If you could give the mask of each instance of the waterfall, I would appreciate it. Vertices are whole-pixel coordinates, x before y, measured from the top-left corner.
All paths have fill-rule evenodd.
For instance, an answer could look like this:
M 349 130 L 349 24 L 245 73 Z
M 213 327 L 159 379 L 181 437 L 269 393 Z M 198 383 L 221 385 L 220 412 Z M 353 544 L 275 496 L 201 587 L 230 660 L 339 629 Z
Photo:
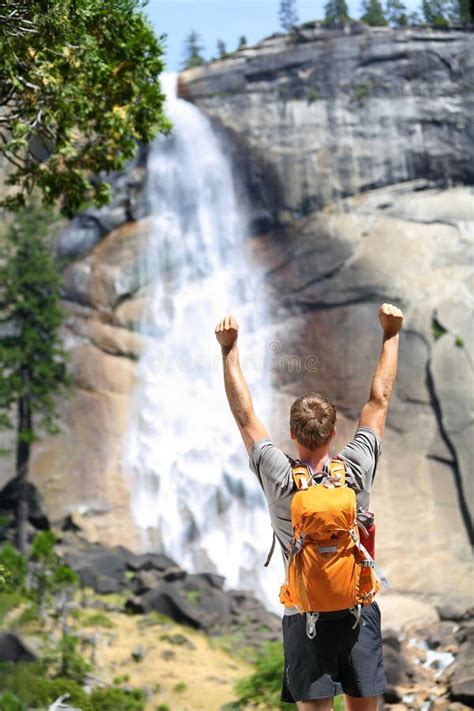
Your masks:
M 262 275 L 249 263 L 245 213 L 237 201 L 229 161 L 207 118 L 194 106 L 176 97 L 176 76 L 166 75 L 164 82 L 167 98 L 167 112 L 174 125 L 172 136 L 158 138 L 152 147 L 148 170 L 152 227 L 147 251 L 143 258 L 143 280 L 150 296 L 150 304 L 142 324 L 150 337 L 139 364 L 139 380 L 124 459 L 130 488 L 132 516 L 142 535 L 143 550 L 165 552 L 190 572 L 214 571 L 226 577 L 226 587 L 253 590 L 269 607 L 278 608 L 278 591 L 284 574 L 278 554 L 268 569 L 262 568 L 271 539 L 271 528 L 265 501 L 255 478 L 248 468 L 248 458 L 225 398 L 220 350 L 214 335 L 216 321 L 232 312 L 240 323 L 239 348 L 244 369 L 259 417 L 268 422 L 271 394 L 266 342 Z

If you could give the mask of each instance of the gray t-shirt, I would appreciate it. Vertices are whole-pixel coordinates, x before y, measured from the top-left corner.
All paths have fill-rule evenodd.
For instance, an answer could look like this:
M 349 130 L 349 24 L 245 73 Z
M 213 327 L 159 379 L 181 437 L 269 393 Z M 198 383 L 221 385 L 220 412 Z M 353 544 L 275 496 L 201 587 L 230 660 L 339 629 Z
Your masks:
M 267 500 L 272 525 L 285 557 L 292 535 L 290 507 L 292 497 L 296 490 L 292 476 L 290 461 L 283 451 L 274 445 L 268 437 L 253 444 L 250 454 L 250 469 L 255 473 Z M 374 431 L 366 427 L 359 427 L 352 441 L 341 450 L 339 455 L 344 461 L 346 469 L 346 483 L 355 490 L 358 509 L 368 510 L 370 493 L 380 452 L 380 440 Z

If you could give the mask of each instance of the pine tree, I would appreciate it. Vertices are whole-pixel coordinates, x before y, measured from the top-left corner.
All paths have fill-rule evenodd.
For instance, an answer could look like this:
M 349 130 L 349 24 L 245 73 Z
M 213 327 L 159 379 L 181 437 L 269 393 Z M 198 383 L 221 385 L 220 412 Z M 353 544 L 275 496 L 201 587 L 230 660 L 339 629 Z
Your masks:
M 470 0 L 450 0 L 448 8 L 448 13 L 450 20 L 456 23 L 463 23 L 467 24 L 473 22 L 473 16 L 470 14 L 474 11 L 470 7 Z
M 280 0 L 280 5 L 279 16 L 281 27 L 287 32 L 291 32 L 293 27 L 297 24 L 298 18 L 296 8 L 296 0 Z
M 425 21 L 429 24 L 436 27 L 443 27 L 447 26 L 448 22 L 449 3 L 448 0 L 422 0 L 422 10 Z
M 51 222 L 51 211 L 33 205 L 18 214 L 3 240 L 0 264 L 0 323 L 3 327 L 0 337 L 0 427 L 16 429 L 16 479 L 18 494 L 16 524 L 17 546 L 22 553 L 26 554 L 28 509 L 27 482 L 31 445 L 37 438 L 40 431 L 51 433 L 57 432 L 57 416 L 54 399 L 70 382 L 65 367 L 65 355 L 59 335 L 59 328 L 62 322 L 62 312 L 60 308 L 60 279 L 48 239 L 48 226 Z M 12 417 L 14 407 L 17 413 Z
M 382 5 L 380 0 L 363 0 L 362 6 L 364 13 L 360 20 L 370 26 L 383 26 L 387 25 L 387 21 L 385 17 Z
M 218 56 L 221 60 L 227 56 L 226 46 L 223 40 L 219 39 L 218 38 L 217 43 Z
M 205 60 L 202 55 L 203 48 L 200 43 L 199 35 L 193 30 L 191 30 L 185 40 L 184 45 L 182 69 L 187 69 L 204 65 L 205 64 Z
M 240 50 L 247 46 L 247 40 L 246 36 L 242 35 L 239 39 L 238 48 L 236 49 Z
M 325 21 L 328 25 L 332 25 L 349 21 L 349 14 L 346 0 L 328 0 L 324 7 L 325 13 Z
M 399 27 L 404 27 L 408 25 L 408 14 L 406 5 L 400 0 L 386 0 L 386 7 L 385 12 L 388 23 L 392 26 Z

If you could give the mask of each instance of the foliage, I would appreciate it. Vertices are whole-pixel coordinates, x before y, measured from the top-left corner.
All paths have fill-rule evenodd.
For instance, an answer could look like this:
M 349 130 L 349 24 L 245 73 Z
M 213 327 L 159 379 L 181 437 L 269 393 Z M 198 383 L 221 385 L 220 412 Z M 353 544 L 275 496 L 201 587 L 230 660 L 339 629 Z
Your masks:
M 69 702 L 74 706 L 78 706 L 84 711 L 93 711 L 93 707 L 89 703 L 89 698 L 78 683 L 70 679 L 58 678 L 53 679 L 48 677 L 46 666 L 43 662 L 18 662 L 0 670 L 3 690 L 13 693 L 24 704 L 36 708 L 46 706 L 54 702 L 57 698 L 66 693 L 70 694 Z
M 143 711 L 145 707 L 145 701 L 146 697 L 144 692 L 140 689 L 125 690 L 118 688 L 101 688 L 97 687 L 92 693 L 90 697 L 90 703 L 93 711 L 122 711 Z
M 103 205 L 109 198 L 109 185 L 98 177 L 103 173 L 119 170 L 135 153 L 137 141 L 150 142 L 158 131 L 166 132 L 170 127 L 162 112 L 164 99 L 160 89 L 159 76 L 164 68 L 162 46 L 141 9 L 143 2 L 139 0 L 60 0 L 46 3 L 42 0 L 11 0 L 0 5 L 2 71 L 0 81 L 0 153 L 16 167 L 8 181 L 20 189 L 2 203 L 16 209 L 24 204 L 25 197 L 37 185 L 48 205 L 59 201 L 63 214 L 71 216 L 91 200 Z
M 176 693 L 181 693 L 187 690 L 187 684 L 183 682 L 179 682 L 174 685 L 173 690 Z
M 396 27 L 405 27 L 408 23 L 408 14 L 406 6 L 401 0 L 386 0 L 385 12 L 387 21 L 388 21 L 389 25 Z
M 223 59 L 228 56 L 225 43 L 222 39 L 218 39 L 217 44 L 218 58 Z
M 183 56 L 182 69 L 187 69 L 201 66 L 205 64 L 205 60 L 202 55 L 203 49 L 201 45 L 199 35 L 193 30 L 191 30 L 185 40 L 184 45 Z
M 280 22 L 281 27 L 287 32 L 291 32 L 294 27 L 298 22 L 298 17 L 296 7 L 296 0 L 280 0 L 279 16 Z
M 42 531 L 37 534 L 32 544 L 30 555 L 32 578 L 32 591 L 38 604 L 43 605 L 46 600 L 65 589 L 77 587 L 79 581 L 77 574 L 61 562 L 60 558 L 54 549 L 56 541 L 54 533 L 50 531 Z
M 105 628 L 110 629 L 116 626 L 110 619 L 107 615 L 102 612 L 97 612 L 90 615 L 82 620 L 82 626 L 87 627 L 92 626 Z
M 239 39 L 238 47 L 237 49 L 239 50 L 245 48 L 247 45 L 247 40 L 246 36 L 242 35 Z
M 437 340 L 447 332 L 445 328 L 441 325 L 437 319 L 433 317 L 432 320 L 431 325 L 432 333 L 434 340 Z
M 21 701 L 18 697 L 9 691 L 4 691 L 0 696 L 0 711 L 27 711 L 26 707 Z
M 383 26 L 387 25 L 387 21 L 385 17 L 382 5 L 380 0 L 362 0 L 363 15 L 361 17 L 361 21 L 370 26 Z
M 306 98 L 307 104 L 310 105 L 319 98 L 319 94 L 318 90 L 314 87 L 309 87 L 307 91 Z
M 200 603 L 201 599 L 201 595 L 199 591 L 197 590 L 190 590 L 185 592 L 186 597 L 189 603 L 193 605 L 196 605 Z
M 324 6 L 325 16 L 325 22 L 329 25 L 346 22 L 349 21 L 349 13 L 346 0 L 328 0 Z
M 447 20 L 450 4 L 449 0 L 422 0 L 421 6 L 424 19 L 427 23 L 436 27 L 444 27 L 448 25 L 448 20 Z
M 60 293 L 60 278 L 52 255 L 48 237 L 48 226 L 53 219 L 50 209 L 33 205 L 19 213 L 2 241 L 2 250 L 0 256 L 0 320 L 12 325 L 10 335 L 0 340 L 0 426 L 13 427 L 10 417 L 12 405 L 26 398 L 36 419 L 19 430 L 17 439 L 27 443 L 34 440 L 36 427 L 52 432 L 56 430 L 56 416 L 53 398 L 54 394 L 60 392 L 70 381 L 65 370 L 65 354 L 58 333 L 62 320 L 62 312 L 59 305 Z
M 76 635 L 68 634 L 63 634 L 59 644 L 59 650 L 61 659 L 60 668 L 60 676 L 73 680 L 80 684 L 83 683 L 86 673 L 91 670 L 91 666 L 77 651 L 77 647 L 80 640 Z
M 13 592 L 17 594 L 24 590 L 27 571 L 27 562 L 25 557 L 20 553 L 9 543 L 5 543 L 0 550 L 0 564 L 8 573 L 4 576 L 3 591 L 8 592 Z
M 470 23 L 472 24 L 474 20 L 473 18 L 472 11 L 469 0 L 452 0 L 451 3 L 450 14 L 450 18 L 454 21 L 461 22 L 466 24 Z
M 252 703 L 256 705 L 261 704 L 265 707 L 287 708 L 289 709 L 294 706 L 280 702 L 281 685 L 284 663 L 282 642 L 267 642 L 256 658 L 254 673 L 250 676 L 240 680 L 236 683 L 235 690 L 238 696 L 238 704 Z
M 25 599 L 21 593 L 13 591 L 14 592 L 0 592 L 0 623 L 6 615 L 12 610 L 19 606 Z

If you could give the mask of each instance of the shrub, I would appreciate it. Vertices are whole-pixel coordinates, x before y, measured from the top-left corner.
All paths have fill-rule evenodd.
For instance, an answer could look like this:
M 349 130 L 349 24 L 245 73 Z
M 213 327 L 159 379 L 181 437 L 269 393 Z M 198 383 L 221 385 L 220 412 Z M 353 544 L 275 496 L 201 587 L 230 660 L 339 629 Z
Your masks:
M 6 571 L 5 579 L 3 584 L 5 591 L 22 591 L 24 588 L 27 570 L 27 563 L 25 557 L 20 553 L 9 543 L 5 543 L 0 550 L 0 564 Z
M 256 705 L 261 704 L 266 707 L 284 708 L 289 709 L 295 706 L 280 702 L 281 685 L 284 665 L 283 650 L 281 642 L 267 642 L 256 658 L 254 674 L 238 681 L 235 688 L 239 704 L 251 703 Z
M 93 711 L 130 711 L 144 711 L 145 705 L 145 694 L 143 690 L 139 689 L 126 690 L 112 687 L 113 688 L 95 688 L 90 697 L 90 701 Z
M 6 615 L 12 610 L 23 602 L 24 602 L 24 598 L 20 592 L 0 592 L 0 623 Z
M 69 702 L 73 706 L 77 706 L 83 711 L 94 711 L 89 702 L 89 698 L 78 683 L 71 679 L 57 678 L 52 679 L 47 677 L 46 665 L 41 662 L 18 662 L 11 666 L 5 666 L 1 669 L 2 687 L 18 698 L 19 701 L 28 707 L 46 707 L 54 702 L 58 698 L 66 693 L 70 694 Z M 0 705 L 0 709 L 4 710 Z
M 111 619 L 105 614 L 101 612 L 97 612 L 85 617 L 82 623 L 84 627 L 93 626 L 107 628 L 112 628 L 116 626 Z
M 0 695 L 0 711 L 27 711 L 25 705 L 13 694 L 9 691 L 6 691 Z

